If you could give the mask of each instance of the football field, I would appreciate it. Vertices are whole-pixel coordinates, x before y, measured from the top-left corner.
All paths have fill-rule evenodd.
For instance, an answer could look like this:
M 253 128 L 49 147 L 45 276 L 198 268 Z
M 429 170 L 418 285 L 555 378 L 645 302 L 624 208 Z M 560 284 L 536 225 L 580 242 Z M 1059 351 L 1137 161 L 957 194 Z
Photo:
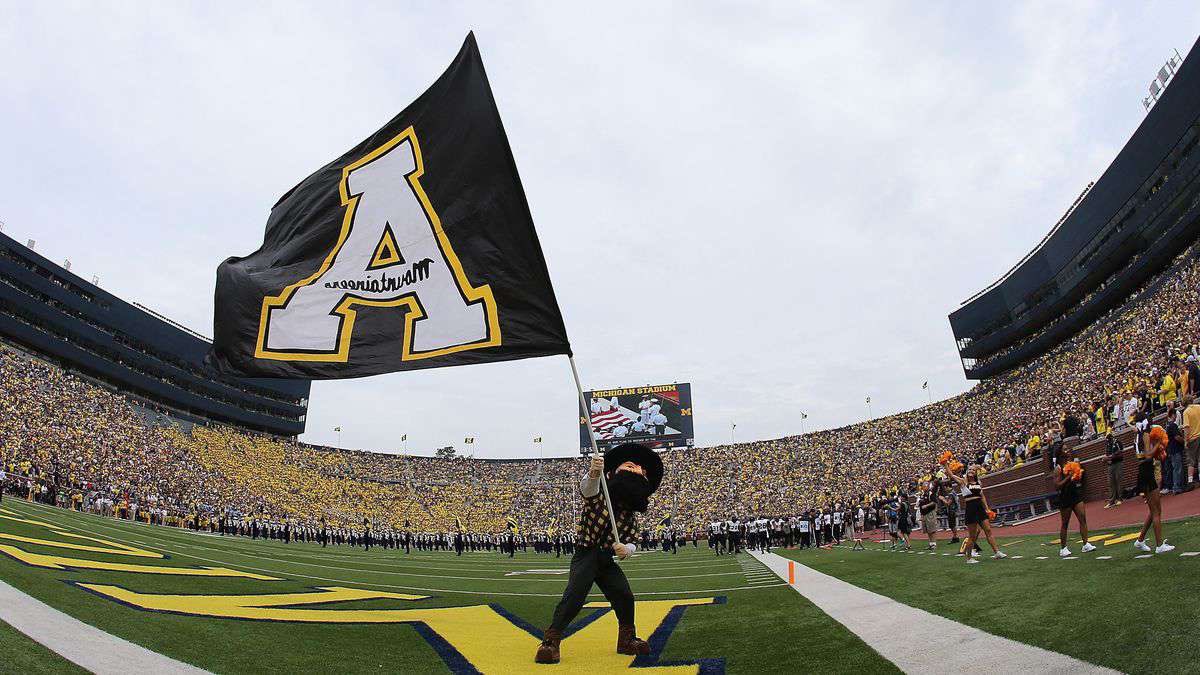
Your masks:
M 591 597 L 598 606 L 585 608 L 564 641 L 561 664 L 537 667 L 532 661 L 541 634 L 564 587 L 567 558 L 519 553 L 513 559 L 494 553 L 424 553 L 284 543 L 197 533 L 70 512 L 6 498 L 0 508 L 0 580 L 71 616 L 165 656 L 214 672 L 524 672 L 532 670 L 601 673 L 635 668 L 670 673 L 746 673 L 785 669 L 794 671 L 895 672 L 890 663 L 747 555 L 715 557 L 707 548 L 686 548 L 676 555 L 648 551 L 622 563 L 637 598 L 638 632 L 652 643 L 653 654 L 635 659 L 615 654 L 616 621 L 600 594 Z M 43 647 L 5 626 L 0 628 L 0 644 L 26 672 L 79 672 L 71 663 L 48 657 Z
M 617 672 L 632 668 L 671 673 L 828 672 L 896 672 L 882 645 L 869 645 L 747 554 L 716 557 L 707 547 L 681 549 L 680 553 L 642 552 L 622 563 L 638 599 L 638 629 L 651 642 L 653 654 L 635 659 L 614 653 L 615 619 L 599 593 L 567 633 L 560 665 L 536 666 L 531 659 L 566 580 L 567 559 L 542 554 L 424 553 L 251 540 L 133 523 L 6 499 L 0 509 L 0 580 L 76 619 L 174 660 L 214 672 Z M 1077 535 L 1071 534 L 1075 557 L 1060 560 L 1053 535 L 1000 538 L 1011 559 L 968 565 L 945 544 L 937 551 L 892 552 L 875 540 L 865 550 L 775 550 L 819 572 L 970 627 L 1125 672 L 1188 672 L 1200 653 L 1179 631 L 1200 622 L 1195 599 L 1200 591 L 1199 519 L 1168 523 L 1167 534 L 1178 547 L 1174 553 L 1150 557 L 1133 550 L 1128 527 L 1094 533 L 1099 551 L 1080 555 Z M 0 622 L 0 649 L 6 654 L 5 667 L 24 672 L 81 672 L 79 668 L 11 627 Z M 933 651 L 950 648 L 916 627 L 906 640 L 927 641 Z

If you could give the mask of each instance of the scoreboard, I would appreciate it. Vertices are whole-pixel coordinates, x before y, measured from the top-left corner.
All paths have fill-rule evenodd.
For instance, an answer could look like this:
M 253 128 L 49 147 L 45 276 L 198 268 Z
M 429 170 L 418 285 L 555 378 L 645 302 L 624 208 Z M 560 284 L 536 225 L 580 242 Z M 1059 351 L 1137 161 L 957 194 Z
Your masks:
M 579 411 L 581 453 L 589 452 L 591 448 L 586 426 L 589 418 L 599 447 L 603 450 L 628 442 L 639 442 L 653 448 L 690 447 L 694 445 L 691 390 L 690 383 L 676 383 L 590 391 L 584 393 L 590 409 Z

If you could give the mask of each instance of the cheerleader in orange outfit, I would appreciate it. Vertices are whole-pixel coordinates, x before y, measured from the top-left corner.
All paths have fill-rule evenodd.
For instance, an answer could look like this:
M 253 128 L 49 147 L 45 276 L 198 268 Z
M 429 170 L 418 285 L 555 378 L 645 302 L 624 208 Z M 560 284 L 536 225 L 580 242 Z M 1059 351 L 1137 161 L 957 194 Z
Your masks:
M 1148 418 L 1137 422 L 1138 432 L 1135 445 L 1136 456 L 1138 463 L 1137 491 L 1143 495 L 1148 508 L 1148 514 L 1135 545 L 1136 549 L 1146 552 L 1163 553 L 1169 552 L 1175 548 L 1166 542 L 1162 533 L 1160 492 L 1161 476 L 1160 461 L 1166 457 L 1166 450 L 1169 440 L 1166 431 L 1159 425 L 1150 426 Z M 1154 530 L 1157 547 L 1152 550 L 1145 542 L 1145 537 L 1152 526 Z
M 1067 557 L 1071 555 L 1067 540 L 1071 515 L 1076 516 L 1083 545 L 1082 552 L 1086 553 L 1096 550 L 1095 546 L 1089 543 L 1089 537 L 1081 483 L 1083 471 L 1081 466 L 1074 459 L 1071 452 L 1064 449 L 1060 440 L 1053 445 L 1055 462 L 1053 477 L 1055 486 L 1058 491 L 1059 505 L 1061 519 L 1060 538 L 1061 547 L 1060 556 Z
M 990 512 L 978 477 L 977 466 L 973 465 L 968 469 L 965 477 L 958 476 L 955 472 L 955 466 L 952 462 L 946 468 L 947 473 L 958 485 L 965 512 L 965 520 L 968 530 L 968 535 L 964 542 L 964 550 L 968 552 L 967 562 L 971 564 L 979 563 L 973 549 L 981 530 L 994 552 L 993 559 L 1002 559 L 1008 556 L 1000 551 L 992 533 L 989 520 Z

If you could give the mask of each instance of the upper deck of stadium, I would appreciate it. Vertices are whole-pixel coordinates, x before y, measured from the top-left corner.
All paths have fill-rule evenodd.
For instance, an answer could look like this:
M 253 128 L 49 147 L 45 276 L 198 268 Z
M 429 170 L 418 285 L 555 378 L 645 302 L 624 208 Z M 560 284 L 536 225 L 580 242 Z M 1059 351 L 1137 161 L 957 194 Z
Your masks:
M 151 407 L 195 422 L 214 420 L 250 430 L 284 436 L 298 436 L 305 428 L 310 382 L 299 380 L 231 378 L 217 373 L 203 363 L 211 343 L 207 339 L 147 309 L 122 300 L 0 233 L 0 339 L 56 361 L 64 366 L 138 398 Z
M 1194 208 L 1200 195 L 1200 152 L 1196 152 L 1200 131 L 1200 66 L 1194 50 L 1180 66 L 1169 86 L 1107 169 L 1040 243 L 1006 274 L 948 315 L 967 378 L 983 380 L 1042 354 L 1121 302 L 1130 292 L 1162 268 L 1200 234 L 1200 221 Z

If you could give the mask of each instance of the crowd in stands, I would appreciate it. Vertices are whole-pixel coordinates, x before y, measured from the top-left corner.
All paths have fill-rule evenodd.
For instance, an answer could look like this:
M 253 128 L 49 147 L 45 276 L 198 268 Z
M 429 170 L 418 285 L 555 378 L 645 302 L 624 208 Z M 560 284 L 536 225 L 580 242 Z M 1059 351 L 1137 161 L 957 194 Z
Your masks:
M 219 518 L 330 527 L 442 533 L 461 528 L 475 533 L 526 532 L 548 533 L 573 529 L 578 506 L 575 486 L 584 466 L 582 458 L 504 461 L 408 456 L 331 449 L 219 426 L 156 424 L 116 392 L 15 349 L 0 347 L 0 466 L 9 476 L 7 489 L 52 502 L 130 513 L 130 505 L 175 523 Z M 1052 351 L 956 396 L 910 411 L 838 429 L 776 439 L 663 452 L 666 477 L 643 522 L 649 526 L 668 521 L 679 531 L 702 531 L 710 521 L 731 516 L 780 518 L 816 508 L 880 503 L 902 491 L 912 494 L 939 469 L 935 460 L 944 449 L 991 472 L 1020 464 L 1042 453 L 1056 437 L 1102 433 L 1127 422 L 1136 411 L 1162 408 L 1200 391 L 1195 352 L 1200 316 L 1200 267 L 1194 246 L 1125 303 Z

